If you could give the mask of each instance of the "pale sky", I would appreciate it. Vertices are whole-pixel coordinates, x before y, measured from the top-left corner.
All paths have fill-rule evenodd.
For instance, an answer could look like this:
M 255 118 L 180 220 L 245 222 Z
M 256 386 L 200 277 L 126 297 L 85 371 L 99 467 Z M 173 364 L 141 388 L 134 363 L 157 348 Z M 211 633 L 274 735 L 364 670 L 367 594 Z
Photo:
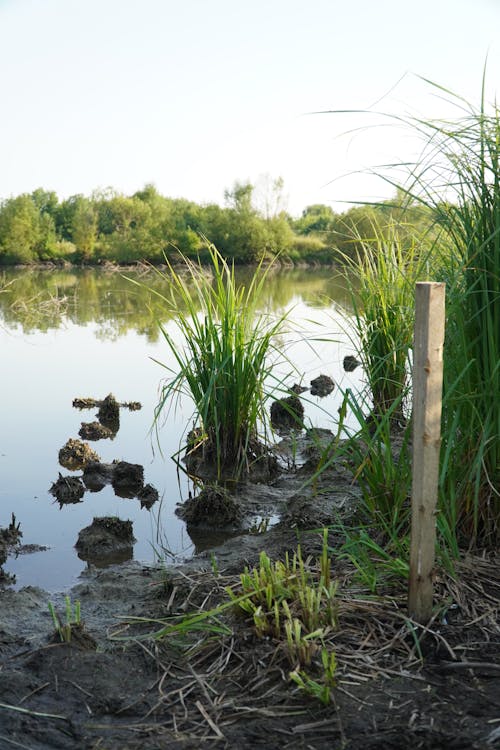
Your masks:
M 56 191 L 60 198 L 110 187 L 129 195 L 151 181 L 165 196 L 186 198 L 201 203 L 224 203 L 224 191 L 237 180 L 257 182 L 260 175 L 283 176 L 289 211 L 297 216 L 307 204 L 325 203 L 340 211 L 347 207 L 339 202 L 388 197 L 391 191 L 381 180 L 367 177 L 362 170 L 384 162 L 412 158 L 416 145 L 409 133 L 375 125 L 375 115 L 313 115 L 316 111 L 346 109 L 373 109 L 429 117 L 450 116 L 450 106 L 417 77 L 426 77 L 478 103 L 484 62 L 488 54 L 487 90 L 491 101 L 500 88 L 500 0 L 210 0 L 0 0 L 0 200 L 41 187 Z M 362 128 L 355 136 L 346 132 Z

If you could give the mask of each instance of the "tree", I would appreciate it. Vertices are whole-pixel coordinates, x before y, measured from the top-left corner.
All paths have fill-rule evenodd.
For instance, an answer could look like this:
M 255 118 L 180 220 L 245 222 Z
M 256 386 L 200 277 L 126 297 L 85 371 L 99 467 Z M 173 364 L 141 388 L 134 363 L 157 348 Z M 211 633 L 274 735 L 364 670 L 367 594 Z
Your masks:
M 89 199 L 82 196 L 75 196 L 73 203 L 73 214 L 71 219 L 70 232 L 70 238 L 76 247 L 80 260 L 87 261 L 92 258 L 97 239 L 97 213 L 94 205 Z
M 331 230 L 332 224 L 335 218 L 335 214 L 330 206 L 319 204 L 315 204 L 305 208 L 300 219 L 296 220 L 293 225 L 295 230 L 300 234 L 305 235 L 315 232 L 326 232 Z
M 29 263 L 36 259 L 37 253 L 37 247 L 42 237 L 39 212 L 30 195 L 23 194 L 13 198 L 8 199 L 2 203 L 0 210 L 0 258 L 7 263 Z

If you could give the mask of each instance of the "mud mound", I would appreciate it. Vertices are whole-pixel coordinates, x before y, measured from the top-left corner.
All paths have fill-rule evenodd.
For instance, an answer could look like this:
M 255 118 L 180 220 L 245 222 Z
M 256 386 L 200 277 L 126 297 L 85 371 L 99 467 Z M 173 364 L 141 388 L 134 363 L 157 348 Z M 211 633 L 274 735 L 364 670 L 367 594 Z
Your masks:
M 133 525 L 131 521 L 124 521 L 114 517 L 96 517 L 91 524 L 80 531 L 75 545 L 81 559 L 88 560 L 96 557 L 101 558 L 125 551 L 128 553 L 132 548 L 135 541 L 133 534 Z
M 70 438 L 64 446 L 59 450 L 58 458 L 60 465 L 69 470 L 78 470 L 84 468 L 90 461 L 99 461 L 100 459 L 97 453 L 86 443 L 76 439 Z
M 361 362 L 357 358 L 352 355 L 346 355 L 343 360 L 343 367 L 346 372 L 353 372 L 357 367 L 361 365 Z
M 270 413 L 271 423 L 274 429 L 279 432 L 285 432 L 294 429 L 302 430 L 304 415 L 304 407 L 300 399 L 297 395 L 292 395 L 286 398 L 274 401 L 271 405 Z
M 214 528 L 231 527 L 240 523 L 242 516 L 242 512 L 239 505 L 226 489 L 217 485 L 205 487 L 198 496 L 189 498 L 184 504 L 177 509 L 177 514 L 186 522 L 187 526 Z
M 106 426 L 97 421 L 89 423 L 81 423 L 81 427 L 78 433 L 82 439 L 96 441 L 102 439 L 108 439 L 114 437 L 115 432 Z
M 311 381 L 311 390 L 310 388 L 311 395 L 316 396 L 316 395 L 322 398 L 327 396 L 332 393 L 335 387 L 334 381 L 328 376 L 322 374 L 317 377 Z
M 50 493 L 56 498 L 60 505 L 76 503 L 80 502 L 85 492 L 85 488 L 80 478 L 71 476 L 63 477 L 61 473 L 59 473 L 59 477 L 57 481 L 53 483 L 49 490 Z

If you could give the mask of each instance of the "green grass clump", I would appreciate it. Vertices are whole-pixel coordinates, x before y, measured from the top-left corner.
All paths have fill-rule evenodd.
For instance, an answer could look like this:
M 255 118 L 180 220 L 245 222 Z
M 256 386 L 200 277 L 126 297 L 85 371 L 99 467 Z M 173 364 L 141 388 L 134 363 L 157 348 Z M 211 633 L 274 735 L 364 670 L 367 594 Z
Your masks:
M 70 643 L 72 639 L 72 629 L 81 626 L 81 612 L 80 601 L 76 601 L 73 607 L 69 596 L 65 596 L 65 621 L 61 620 L 55 609 L 54 605 L 50 601 L 48 604 L 49 611 L 52 617 L 55 629 L 62 643 Z
M 164 384 L 156 411 L 156 421 L 174 397 L 184 392 L 195 404 L 196 422 L 191 449 L 196 452 L 201 451 L 205 460 L 215 464 L 217 478 L 225 477 L 238 478 L 247 473 L 252 462 L 266 456 L 258 430 L 268 422 L 264 406 L 267 396 L 265 385 L 268 378 L 272 377 L 272 364 L 269 358 L 276 350 L 272 341 L 282 328 L 285 318 L 271 319 L 267 314 L 257 314 L 256 306 L 261 297 L 270 267 L 258 266 L 248 286 L 236 284 L 234 267 L 229 266 L 214 247 L 210 246 L 212 278 L 207 277 L 207 269 L 184 257 L 182 271 L 168 264 L 168 272 L 162 275 L 168 291 L 162 296 L 185 342 L 182 348 L 163 325 L 161 330 L 167 345 L 174 357 L 177 366 Z
M 290 674 L 290 678 L 302 690 L 325 703 L 330 701 L 330 689 L 335 685 L 336 655 L 325 646 L 325 639 L 337 625 L 336 602 L 337 583 L 331 580 L 327 533 L 325 529 L 321 555 L 313 571 L 308 561 L 304 561 L 299 547 L 292 557 L 286 554 L 285 561 L 272 561 L 264 550 L 259 556 L 259 565 L 251 569 L 246 568 L 240 576 L 241 587 L 237 591 L 229 587 L 225 589 L 237 609 L 250 616 L 257 635 L 262 638 L 271 637 L 280 643 L 294 669 Z M 310 667 L 319 655 L 321 664 L 314 665 L 319 671 L 318 681 L 304 669 Z
M 483 81 L 480 105 L 476 106 L 434 84 L 435 88 L 456 104 L 459 115 L 452 121 L 415 121 L 411 123 L 423 136 L 427 144 L 420 163 L 413 169 L 406 191 L 408 195 L 434 211 L 437 223 L 447 232 L 450 249 L 435 279 L 447 281 L 447 315 L 444 354 L 444 384 L 441 475 L 440 481 L 441 511 L 438 522 L 443 537 L 450 548 L 456 551 L 462 544 L 494 547 L 498 544 L 500 529 L 500 364 L 500 111 L 497 105 L 486 106 Z
M 426 273 L 428 252 L 423 238 L 403 242 L 397 225 L 389 224 L 383 227 L 373 222 L 373 236 L 372 240 L 357 238 L 357 243 L 361 248 L 354 258 L 345 256 L 345 280 L 350 293 L 353 315 L 349 322 L 354 330 L 354 343 L 367 380 L 368 395 L 371 400 L 374 415 L 383 415 L 390 410 L 394 420 L 402 420 L 405 401 L 408 394 L 410 373 L 409 354 L 412 345 L 414 318 L 413 300 L 415 282 L 423 277 Z

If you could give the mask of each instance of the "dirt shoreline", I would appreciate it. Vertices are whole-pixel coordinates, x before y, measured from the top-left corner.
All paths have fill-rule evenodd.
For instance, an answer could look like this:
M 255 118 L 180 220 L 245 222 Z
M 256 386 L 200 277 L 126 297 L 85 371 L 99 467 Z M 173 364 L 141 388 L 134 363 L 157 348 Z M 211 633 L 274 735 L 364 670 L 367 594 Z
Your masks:
M 227 634 L 196 632 L 159 639 L 151 635 L 170 618 L 210 609 L 227 600 L 224 586 L 233 584 L 244 565 L 253 565 L 264 548 L 273 560 L 296 548 L 299 539 L 304 555 L 317 555 L 321 547 L 320 534 L 306 531 L 324 526 L 352 501 L 355 490 L 344 468 L 333 465 L 313 489 L 303 487 L 308 467 L 286 471 L 274 487 L 250 486 L 246 496 L 248 506 L 275 507 L 277 494 L 287 486 L 279 523 L 263 533 L 235 537 L 179 567 L 145 566 L 135 562 L 85 572 L 69 593 L 72 604 L 79 599 L 84 626 L 97 648 L 75 638 L 70 644 L 56 641 L 48 601 L 64 612 L 64 593 L 54 596 L 34 587 L 0 590 L 0 750 L 23 747 L 32 750 L 165 750 L 185 748 L 385 748 L 440 748 L 490 750 L 500 745 L 500 630 L 498 623 L 500 588 L 498 559 L 464 560 L 459 582 L 443 581 L 437 586 L 439 600 L 450 599 L 446 617 L 432 624 L 421 660 L 404 627 L 404 586 L 400 596 L 390 602 L 352 594 L 352 571 L 338 562 L 333 572 L 340 582 L 337 646 L 338 676 L 333 703 L 325 707 L 302 693 L 288 680 L 289 665 L 273 639 L 258 639 L 249 624 L 229 608 L 224 615 Z M 332 535 L 328 541 L 333 548 L 340 541 Z

